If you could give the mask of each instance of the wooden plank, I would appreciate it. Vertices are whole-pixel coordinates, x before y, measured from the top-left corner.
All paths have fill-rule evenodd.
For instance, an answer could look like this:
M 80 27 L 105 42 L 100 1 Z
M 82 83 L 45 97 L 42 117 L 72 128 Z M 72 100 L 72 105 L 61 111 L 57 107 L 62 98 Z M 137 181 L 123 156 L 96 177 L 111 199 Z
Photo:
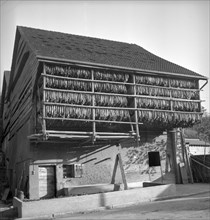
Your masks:
M 185 143 L 185 149 L 184 147 L 186 157 L 187 167 L 188 165 L 189 174 L 190 182 L 193 183 L 194 183 L 192 172 L 192 170 L 190 162 L 188 150 L 187 151 L 188 144 Z
M 30 119 L 31 113 L 31 107 L 26 113 L 25 111 L 25 115 L 21 118 L 21 124 L 17 119 L 16 124 L 12 125 L 14 126 L 9 130 L 10 136 L 9 134 L 9 139 L 11 139 L 18 130 L 23 126 L 24 126 L 25 123 Z
M 34 78 L 34 75 L 36 75 L 36 68 L 38 67 L 38 63 L 37 62 L 33 56 L 30 56 L 30 60 L 28 64 L 27 64 L 23 70 L 22 74 L 21 74 L 16 83 L 13 87 L 13 93 L 12 91 L 10 102 L 11 100 L 12 104 L 15 99 L 16 95 L 20 94 L 23 89 L 29 80 Z
M 15 98 L 16 100 L 17 95 L 19 95 L 20 94 L 24 86 L 27 85 L 27 81 L 32 78 L 33 78 L 33 69 L 36 69 L 34 68 L 38 66 L 36 65 L 35 64 L 35 60 L 32 60 L 31 55 L 28 60 L 28 62 L 25 66 L 25 67 L 22 72 L 18 79 L 16 80 L 15 85 L 13 82 L 13 87 L 11 93 L 12 91 L 11 96 L 10 102 L 11 100 L 12 104 Z
M 19 113 L 21 109 L 26 108 L 24 107 L 28 106 L 29 103 L 26 103 L 29 101 L 31 104 L 32 95 L 31 90 L 29 91 L 25 94 L 24 100 L 23 98 L 21 101 L 17 102 L 17 106 L 16 104 L 15 109 L 11 109 L 10 117 L 13 118 L 17 118 L 17 116 L 15 115 L 19 114 L 17 115 L 21 114 Z
M 9 130 L 14 130 L 14 126 L 17 126 L 14 124 L 19 124 L 18 128 L 22 126 L 22 117 L 25 117 L 25 113 L 29 107 L 32 103 L 32 84 L 33 80 L 38 64 L 34 56 L 30 56 L 30 62 L 26 65 L 24 69 L 16 83 L 13 87 L 13 90 L 11 94 L 11 99 L 9 109 L 8 111 L 10 115 L 10 123 L 5 133 L 9 133 Z
M 116 84 L 123 85 L 134 85 L 133 83 L 121 82 L 112 81 L 104 80 L 91 79 L 79 78 L 67 77 L 54 75 L 46 74 L 42 74 L 42 76 L 53 78 L 68 80 L 79 81 L 89 82 L 104 83 Z M 94 72 L 93 69 L 92 71 Z
M 56 120 L 54 119 L 58 120 L 62 120 L 77 121 L 82 121 L 91 122 L 94 120 L 90 119 L 87 119 L 83 118 L 85 119 L 71 118 L 66 118 L 50 117 L 44 117 L 45 119 L 52 120 Z M 136 122 L 130 122 L 120 121 L 116 121 L 100 120 L 95 120 L 95 122 L 102 123 L 100 122 L 107 123 L 111 123 L 115 124 L 113 123 L 120 124 L 129 124 L 133 123 L 131 124 L 136 124 Z M 144 124 L 142 123 L 137 123 L 140 124 Z
M 53 130 L 48 130 L 45 132 L 49 133 L 53 133 L 68 134 L 90 134 L 91 136 L 92 132 L 75 131 L 61 131 L 55 130 L 57 131 Z M 134 134 L 127 133 L 113 132 L 97 132 L 97 135 L 123 135 L 127 136 L 136 135 Z
M 36 75 L 37 68 L 38 66 L 38 62 L 35 57 L 33 53 L 30 53 L 27 61 L 25 66 L 21 73 L 17 73 L 20 75 L 16 77 L 17 72 L 14 72 L 13 77 L 14 80 L 10 86 L 10 91 L 8 95 L 10 96 L 10 102 L 7 109 L 5 113 L 5 116 L 6 114 L 8 119 L 7 122 L 7 126 L 5 130 L 4 128 L 4 137 L 12 128 L 13 130 L 14 123 L 18 124 L 19 122 L 21 127 L 22 125 L 21 118 L 24 117 L 24 112 L 23 109 L 28 107 L 27 99 L 31 99 L 32 95 L 31 97 L 32 84 Z M 14 71 L 18 69 L 19 63 L 18 61 L 17 65 L 12 64 L 14 65 L 13 66 Z M 23 48 L 25 49 L 20 53 L 23 54 L 28 51 L 27 48 Z M 17 58 L 21 61 L 22 57 L 22 55 Z M 23 114 L 20 114 L 21 111 Z
M 63 89 L 47 88 L 44 90 L 49 91 L 56 91 L 60 92 L 75 93 L 79 93 L 88 94 L 92 94 L 94 93 L 92 91 L 88 91 L 72 90 L 68 89 L 68 90 Z M 129 97 L 134 97 L 134 95 L 125 94 L 119 93 L 114 93 L 106 92 L 108 93 L 102 92 L 94 92 L 96 94 L 102 95 L 113 96 L 118 95 L 116 96 Z
M 175 174 L 176 184 L 180 184 L 181 180 L 180 182 L 180 174 L 177 163 L 176 152 L 177 144 L 176 131 L 177 130 L 173 129 L 169 131 L 171 144 L 172 159 L 173 163 L 174 172 Z
M 44 118 L 46 114 L 45 115 L 45 110 L 44 101 L 42 104 L 42 117 L 43 115 L 42 120 L 42 131 L 44 135 L 45 137 L 46 135 L 46 122 L 45 118 Z M 46 87 L 46 79 L 47 78 L 43 77 L 43 101 L 46 100 L 46 95 L 45 91 Z M 44 62 L 43 64 L 43 69 L 45 75 L 46 73 L 46 66 Z
M 182 182 L 183 184 L 187 184 L 188 182 L 188 177 L 185 164 L 183 163 L 179 163 L 180 172 L 181 174 Z
M 13 125 L 14 127 L 15 122 L 21 123 L 21 120 L 20 120 L 23 116 L 24 118 L 27 111 L 28 113 L 29 109 L 33 109 L 32 108 L 30 100 L 27 100 L 25 104 L 27 105 L 25 106 L 24 106 L 16 112 L 16 116 L 15 114 L 16 117 L 13 116 L 10 121 L 10 129 L 12 129 Z
M 136 143 L 138 148 L 139 144 L 139 137 L 140 139 L 139 131 L 139 127 L 138 116 L 138 112 L 139 111 L 135 110 L 135 115 L 136 129 Z M 136 96 L 136 86 L 135 75 L 133 75 L 133 83 L 135 84 L 134 89 L 134 96 Z M 137 99 L 138 98 L 134 97 L 134 108 L 137 109 Z
M 119 152 L 117 155 L 119 161 L 120 171 L 121 169 L 121 174 L 124 186 L 124 189 L 127 190 L 128 188 L 127 182 L 124 170 L 123 166 L 122 157 L 121 159 L 121 155 Z
M 122 107 L 118 107 L 104 106 L 98 106 L 82 105 L 72 104 L 64 103 L 60 103 L 48 102 L 44 102 L 44 105 L 48 105 L 63 106 L 76 107 L 83 108 L 98 109 L 103 109 L 118 110 L 127 110 L 131 111 L 133 110 L 137 110 L 137 108 Z
M 7 187 L 4 191 L 3 195 L 1 200 L 4 201 L 6 201 L 10 191 L 9 187 L 8 189 Z
M 125 72 L 129 74 L 137 73 L 138 74 L 154 76 L 164 76 L 168 77 L 169 73 L 167 72 L 156 71 L 148 70 L 142 70 L 134 68 L 129 68 L 111 65 L 98 64 L 90 62 L 84 62 L 76 60 L 72 60 L 63 58 L 55 58 L 44 56 L 38 55 L 37 58 L 38 59 L 41 61 L 51 63 L 63 64 L 70 65 L 75 65 L 80 66 L 93 68 L 105 70 L 105 69 L 112 70 L 116 70 Z M 180 77 L 184 78 L 185 79 L 208 79 L 207 77 L 195 76 L 194 75 L 192 76 L 184 74 L 174 73 L 170 73 L 170 76 L 174 76 L 175 78 Z
M 187 114 L 185 113 L 194 114 L 202 114 L 201 112 L 197 112 L 181 111 L 174 111 L 170 110 L 154 109 L 146 108 L 124 107 L 119 107 L 103 106 L 96 106 L 80 105 L 64 103 L 48 102 L 44 102 L 44 105 L 48 105 L 63 106 L 77 107 L 81 108 L 100 109 L 104 109 L 119 110 L 117 109 L 133 111 L 139 110 L 152 111 L 167 112 L 176 113 L 180 113 Z
M 95 105 L 95 96 L 94 91 L 95 93 L 94 88 L 95 84 L 94 83 L 94 72 L 92 69 L 91 74 L 92 86 L 91 84 L 92 88 L 92 94 L 93 92 L 92 99 L 92 108 L 93 106 L 92 111 L 92 121 L 93 119 L 92 126 L 92 143 L 94 143 L 96 139 L 95 137 L 96 135 L 96 130 L 95 115 L 95 107 L 94 109 Z
M 112 176 L 111 180 L 111 184 L 114 184 L 115 182 L 116 173 L 118 164 L 119 163 L 120 170 L 121 172 L 122 180 L 124 185 L 124 189 L 127 190 L 128 188 L 127 182 L 123 166 L 122 159 L 120 154 L 119 152 L 116 156 L 114 167 Z
M 202 102 L 205 100 L 193 100 L 185 99 L 173 98 L 160 96 L 138 95 L 129 94 L 115 93 L 96 92 L 95 93 L 95 94 L 111 96 L 115 96 L 115 95 L 123 97 L 129 97 L 146 98 L 154 99 L 169 100 L 177 101 L 192 102 Z M 47 88 L 44 90 L 49 91 L 54 91 L 70 93 L 78 93 L 89 94 L 93 94 L 93 92 L 91 91 L 85 91 L 75 90 L 71 90 L 51 88 Z
M 194 89 L 182 88 L 170 87 L 158 86 L 147 84 L 134 83 L 120 82 L 111 81 L 105 80 L 87 79 L 81 78 L 77 78 L 61 76 L 46 74 L 42 74 L 43 76 L 53 78 L 68 80 L 90 82 L 104 83 L 116 84 L 123 85 L 139 86 L 146 87 L 158 88 L 171 90 L 188 91 L 201 91 L 198 89 Z
M 181 145 L 182 159 L 182 160 L 184 163 L 185 164 L 186 164 L 185 153 L 185 149 L 184 151 L 185 146 L 184 133 L 182 127 L 180 130 Z
M 117 155 L 116 156 L 115 162 L 114 166 L 111 180 L 111 184 L 114 184 L 115 182 L 116 173 L 118 164 L 118 159 L 119 159 Z

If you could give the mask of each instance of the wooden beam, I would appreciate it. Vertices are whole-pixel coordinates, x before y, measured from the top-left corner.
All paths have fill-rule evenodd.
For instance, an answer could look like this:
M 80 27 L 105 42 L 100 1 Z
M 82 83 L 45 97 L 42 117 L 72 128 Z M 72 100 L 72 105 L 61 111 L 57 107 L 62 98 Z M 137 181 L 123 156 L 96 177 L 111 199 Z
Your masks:
M 53 78 L 64 79 L 64 80 L 77 81 L 91 82 L 102 83 L 106 83 L 124 85 L 134 85 L 133 83 L 121 82 L 114 81 L 102 80 L 98 80 L 91 77 L 91 79 L 79 78 L 68 77 L 62 76 L 53 75 L 47 74 L 43 74 L 42 72 L 42 76 Z M 94 73 L 93 69 L 92 71 L 91 69 L 91 76 L 93 71 L 93 73 Z
M 83 118 L 85 119 L 71 118 L 67 118 L 63 119 L 65 118 L 53 117 L 44 117 L 44 119 L 53 120 L 62 120 L 77 121 L 92 122 L 94 121 L 91 119 L 87 119 Z M 120 121 L 116 121 L 100 120 L 95 120 L 95 122 L 100 123 L 106 123 L 121 124 L 129 124 L 133 123 L 131 124 L 136 124 L 136 122 L 130 122 Z M 140 124 L 144 124 L 142 123 L 137 123 Z
M 189 146 L 189 143 L 185 143 L 185 149 L 184 147 L 185 151 L 186 159 L 189 175 L 189 178 L 191 183 L 194 183 L 192 172 L 191 163 L 190 162 L 190 158 L 188 150 Z
M 115 182 L 116 173 L 118 164 L 119 163 L 121 173 L 122 179 L 124 185 L 124 189 L 127 190 L 128 188 L 127 182 L 124 170 L 122 161 L 120 153 L 119 152 L 116 156 L 114 167 L 112 176 L 111 180 L 111 184 L 114 184 Z
M 78 134 L 49 134 L 47 133 L 46 135 L 47 139 L 53 138 L 68 139 L 76 139 L 78 140 L 87 139 L 92 141 L 92 135 Z M 134 139 L 134 137 L 130 136 L 124 136 L 120 135 L 112 136 L 114 135 L 109 136 L 97 135 L 95 137 L 95 141 L 100 140 L 112 140 L 116 139 L 117 140 L 130 139 Z M 43 136 L 45 141 L 46 140 L 44 136 L 43 135 L 43 134 L 36 134 L 28 136 L 28 139 L 33 140 L 39 139 L 43 139 Z
M 169 99 L 170 105 L 170 110 L 173 111 L 173 99 L 172 94 L 170 89 L 170 101 Z M 170 87 L 171 89 L 171 84 L 170 83 L 171 83 L 169 79 L 169 89 Z
M 169 100 L 177 101 L 190 102 L 202 102 L 206 100 L 194 100 L 184 99 L 174 98 L 159 96 L 140 95 L 127 94 L 113 93 L 97 92 L 94 93 L 100 95 L 114 96 L 129 97 L 146 98 L 154 99 Z M 72 90 L 61 89 L 49 88 L 45 88 L 46 91 L 54 91 L 70 93 L 78 93 L 89 94 L 93 94 L 93 92 L 92 91 L 88 91 Z
M 198 79 L 205 80 L 209 78 L 201 76 L 193 75 L 189 75 L 177 73 L 168 72 L 158 71 L 148 70 L 136 68 L 130 68 L 113 65 L 109 65 L 96 63 L 79 61 L 77 60 L 73 60 L 62 58 L 55 58 L 47 56 L 44 56 L 38 55 L 37 58 L 40 62 L 44 62 L 53 63 L 57 62 L 59 64 L 74 65 L 86 67 L 99 69 L 100 67 L 101 69 L 118 70 L 123 71 L 129 74 L 137 73 L 138 74 L 149 75 L 147 74 L 156 76 L 159 75 L 166 76 L 170 75 L 171 76 L 178 77 L 186 79 L 186 78 L 191 79 Z
M 123 166 L 122 157 L 121 159 L 121 155 L 119 152 L 118 154 L 117 157 L 118 155 L 119 164 L 121 172 L 123 182 L 124 186 L 124 190 L 127 190 L 128 188 L 127 182 L 124 170 Z
M 140 138 L 139 134 L 139 130 L 138 117 L 138 110 L 135 110 L 135 115 L 136 129 L 136 143 L 138 148 L 139 144 L 139 138 Z M 135 95 L 134 100 L 134 108 L 137 109 L 137 105 L 136 90 L 136 84 L 135 75 L 133 75 L 134 90 L 134 97 Z
M 87 108 L 94 109 L 92 108 L 98 109 L 102 109 L 119 110 L 125 110 L 134 111 L 138 110 L 147 111 L 154 111 L 167 112 L 185 114 L 187 113 L 192 114 L 190 113 L 195 114 L 204 114 L 200 112 L 196 112 L 180 111 L 165 110 L 159 109 L 142 108 L 135 108 L 129 107 L 131 108 L 125 107 L 116 107 L 100 106 L 96 106 L 80 105 L 72 104 L 62 103 L 46 102 L 44 102 L 44 105 L 48 105 L 63 106 L 75 107 L 82 108 Z
M 60 131 L 50 130 L 46 130 L 47 133 L 52 133 L 67 134 L 87 134 L 92 135 L 92 132 L 76 131 Z M 129 133 L 113 132 L 97 132 L 98 135 L 119 135 L 130 136 L 134 136 L 137 134 L 133 133 Z
M 45 107 L 44 103 L 46 99 L 46 95 L 45 91 L 46 87 L 46 79 L 47 78 L 43 77 L 43 98 L 42 103 L 43 101 L 42 106 L 43 110 L 42 115 L 43 113 L 42 122 L 42 131 L 44 136 L 46 136 L 46 123 L 45 118 L 46 114 L 45 111 Z M 45 75 L 46 73 L 46 66 L 44 62 L 43 64 L 43 69 Z
M 181 182 L 180 178 L 180 174 L 177 163 L 176 153 L 177 143 L 176 134 L 176 130 L 174 129 L 169 131 L 171 144 L 172 157 L 173 165 L 175 176 L 176 184 L 180 184 Z
M 92 108 L 93 106 L 92 111 L 92 121 L 93 119 L 92 126 L 92 130 L 93 128 L 92 135 L 92 143 L 94 143 L 96 139 L 95 137 L 96 135 L 96 130 L 95 115 L 95 107 L 94 109 L 95 105 L 95 101 L 94 88 L 95 84 L 94 83 L 94 72 L 95 71 L 91 70 L 91 76 L 92 84 L 91 82 L 92 88 L 92 94 L 93 92 L 92 99 Z
M 182 88 L 170 87 L 158 86 L 147 84 L 135 83 L 137 84 L 124 82 L 119 82 L 103 80 L 92 79 L 76 78 L 61 76 L 46 74 L 42 74 L 43 76 L 51 78 L 54 78 L 67 80 L 76 81 L 93 82 L 93 81 L 97 83 L 107 83 L 114 84 L 125 85 L 129 85 L 134 87 L 135 85 L 138 86 L 146 87 L 159 88 L 163 89 L 162 88 L 170 90 L 193 91 L 200 91 L 200 89 L 194 89 Z M 92 69 L 91 72 L 93 71 L 94 72 Z

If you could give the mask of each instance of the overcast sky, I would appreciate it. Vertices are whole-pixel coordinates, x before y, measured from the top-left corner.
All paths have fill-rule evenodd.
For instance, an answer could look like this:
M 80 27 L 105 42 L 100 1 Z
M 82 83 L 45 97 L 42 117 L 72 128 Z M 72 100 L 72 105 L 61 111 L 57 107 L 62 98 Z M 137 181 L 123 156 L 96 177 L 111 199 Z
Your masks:
M 29 0 L 23 1 L 1 0 L 0 37 L 1 41 L 0 48 L 1 52 L 0 56 L 1 60 L 0 67 L 0 87 L 1 89 L 3 70 L 10 70 L 11 66 L 14 43 L 15 33 L 17 25 L 57 31 L 68 33 L 101 38 L 137 44 L 157 55 L 161 57 L 205 76 L 209 77 L 210 68 L 209 67 L 209 37 L 209 22 L 210 0 L 166 1 L 84 1 L 41 1 Z M 201 99 L 207 100 L 203 105 L 210 113 L 209 94 L 209 83 L 201 94 Z M 205 84 L 201 80 L 200 85 Z

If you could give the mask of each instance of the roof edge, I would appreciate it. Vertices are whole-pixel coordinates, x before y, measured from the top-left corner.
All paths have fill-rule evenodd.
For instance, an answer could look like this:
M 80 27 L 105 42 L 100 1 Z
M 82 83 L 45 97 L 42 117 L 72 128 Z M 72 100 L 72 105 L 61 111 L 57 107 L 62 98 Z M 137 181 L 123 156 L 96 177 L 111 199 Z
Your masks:
M 68 63 L 85 65 L 89 66 L 109 68 L 122 70 L 126 70 L 131 72 L 142 73 L 148 73 L 156 75 L 157 74 L 163 75 L 167 75 L 169 74 L 172 76 L 177 76 L 185 78 L 195 78 L 201 80 L 208 80 L 208 77 L 203 76 L 198 74 L 198 76 L 192 75 L 194 76 L 190 75 L 177 73 L 158 71 L 150 70 L 139 69 L 135 68 L 131 68 L 119 66 L 103 64 L 100 63 L 86 62 L 75 60 L 60 58 L 49 57 L 47 56 L 36 55 L 37 59 L 45 61 L 55 61 L 63 63 Z
M 31 52 L 36 56 L 37 56 L 36 52 L 34 51 L 36 51 L 34 47 L 33 49 L 33 47 L 28 39 L 25 35 L 24 31 L 22 30 L 22 26 L 17 26 L 17 30 L 18 30 L 20 34 L 23 38 L 27 44 Z

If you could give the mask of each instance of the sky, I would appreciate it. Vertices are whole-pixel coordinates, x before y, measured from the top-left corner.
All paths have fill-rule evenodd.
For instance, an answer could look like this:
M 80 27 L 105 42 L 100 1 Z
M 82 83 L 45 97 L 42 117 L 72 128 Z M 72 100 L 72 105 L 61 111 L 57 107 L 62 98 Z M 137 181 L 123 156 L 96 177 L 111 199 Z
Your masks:
M 125 1 L 76 1 L 24 0 L 20 1 L 4 0 L 0 0 L 0 90 L 2 85 L 3 73 L 6 70 L 10 70 L 11 66 L 15 35 L 17 25 L 37 28 L 67 33 L 100 38 L 136 44 L 142 47 L 158 56 L 182 66 L 209 78 L 210 74 L 209 60 L 210 60 L 210 0 L 197 0 L 177 1 L 173 0 L 165 1 L 142 1 L 135 1 L 129 0 Z M 201 92 L 201 99 L 206 101 L 201 103 L 210 113 L 210 99 L 209 82 Z M 200 87 L 206 82 L 200 81 Z

